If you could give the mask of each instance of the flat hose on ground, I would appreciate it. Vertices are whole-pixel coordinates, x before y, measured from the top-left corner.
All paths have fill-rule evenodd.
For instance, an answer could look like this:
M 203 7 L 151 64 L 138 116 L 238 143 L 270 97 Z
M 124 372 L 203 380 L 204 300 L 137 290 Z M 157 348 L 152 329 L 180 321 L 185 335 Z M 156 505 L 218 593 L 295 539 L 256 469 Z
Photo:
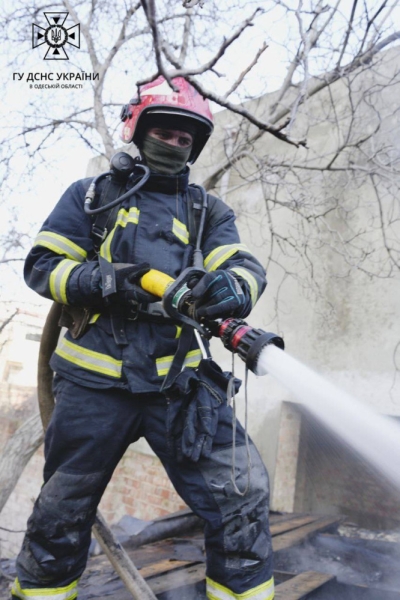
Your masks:
M 98 510 L 93 527 L 93 532 L 103 551 L 135 600 L 157 600 L 155 595 L 140 574 L 125 551 L 109 528 Z M 46 432 L 55 404 L 52 390 L 53 372 L 49 364 L 51 356 L 57 345 L 61 329 L 58 324 L 63 306 L 57 303 L 53 303 L 45 323 L 40 344 L 38 366 L 38 396 L 39 408 L 43 427 Z

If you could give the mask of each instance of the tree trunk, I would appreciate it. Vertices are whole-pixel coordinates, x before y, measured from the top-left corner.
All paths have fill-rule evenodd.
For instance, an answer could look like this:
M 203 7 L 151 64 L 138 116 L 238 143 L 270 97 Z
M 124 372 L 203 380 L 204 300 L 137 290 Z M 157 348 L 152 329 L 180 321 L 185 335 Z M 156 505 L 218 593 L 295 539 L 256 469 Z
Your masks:
M 9 440 L 4 448 L 0 458 L 0 512 L 1 512 L 30 458 L 43 442 L 44 433 L 40 415 L 39 412 L 25 421 Z

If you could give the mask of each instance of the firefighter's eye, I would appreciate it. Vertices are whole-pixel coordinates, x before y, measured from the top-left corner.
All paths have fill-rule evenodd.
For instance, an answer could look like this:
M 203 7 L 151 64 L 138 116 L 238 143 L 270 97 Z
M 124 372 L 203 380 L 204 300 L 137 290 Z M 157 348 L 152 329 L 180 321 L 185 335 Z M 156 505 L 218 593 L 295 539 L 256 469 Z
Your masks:
M 168 132 L 162 131 L 157 131 L 156 134 L 159 137 L 163 139 L 169 139 L 173 136 Z
M 188 137 L 184 136 L 185 137 L 181 136 L 179 138 L 179 145 L 183 147 L 189 147 L 192 143 L 192 139 Z

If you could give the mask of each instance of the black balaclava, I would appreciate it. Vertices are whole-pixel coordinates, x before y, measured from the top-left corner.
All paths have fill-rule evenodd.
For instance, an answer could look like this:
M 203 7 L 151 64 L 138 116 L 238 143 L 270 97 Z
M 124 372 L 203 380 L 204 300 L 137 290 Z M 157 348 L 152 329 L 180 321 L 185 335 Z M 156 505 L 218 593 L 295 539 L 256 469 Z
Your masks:
M 177 174 L 183 170 L 189 158 L 192 149 L 192 145 L 186 148 L 181 148 L 161 141 L 146 133 L 144 137 L 141 150 L 148 166 L 152 171 L 156 171 L 163 174 Z
M 146 131 L 143 136 L 140 148 L 146 162 L 150 169 L 159 173 L 171 175 L 180 173 L 185 167 L 188 161 L 193 148 L 193 144 L 188 147 L 182 148 L 167 143 L 148 134 L 148 128 L 174 129 L 184 131 L 191 134 L 194 139 L 196 132 L 196 125 L 189 119 L 171 115 L 157 114 L 150 117 L 148 121 Z

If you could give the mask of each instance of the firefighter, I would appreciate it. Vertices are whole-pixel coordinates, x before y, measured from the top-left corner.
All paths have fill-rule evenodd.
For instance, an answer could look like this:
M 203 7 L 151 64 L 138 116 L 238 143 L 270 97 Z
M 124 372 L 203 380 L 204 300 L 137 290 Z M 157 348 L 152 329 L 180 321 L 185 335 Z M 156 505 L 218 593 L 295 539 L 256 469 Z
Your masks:
M 24 274 L 27 285 L 43 296 L 64 305 L 68 309 L 82 309 L 89 321 L 78 332 L 68 331 L 53 354 L 55 409 L 45 437 L 44 483 L 33 510 L 17 563 L 17 578 L 12 588 L 12 597 L 28 600 L 71 600 L 78 597 L 78 581 L 85 568 L 96 509 L 113 472 L 128 446 L 143 436 L 162 463 L 180 497 L 204 520 L 207 561 L 207 597 L 214 600 L 268 600 L 274 597 L 272 551 L 268 520 L 269 497 L 268 474 L 252 441 L 246 448 L 246 434 L 238 422 L 236 428 L 236 446 L 232 442 L 232 410 L 226 399 L 226 376 L 216 367 L 202 369 L 202 355 L 195 338 L 191 339 L 179 370 L 197 393 L 190 406 L 184 403 L 185 386 L 172 386 L 170 395 L 161 387 L 179 349 L 181 328 L 169 318 L 151 309 L 159 299 L 141 288 L 139 279 L 152 267 L 177 278 L 190 257 L 188 195 L 189 166 L 196 160 L 214 129 L 208 102 L 183 78 L 173 80 L 180 92 L 173 92 L 162 77 L 142 87 L 140 97 L 124 108 L 122 138 L 125 143 L 134 142 L 140 151 L 139 163 L 150 167 L 150 176 L 141 188 L 120 205 L 116 219 L 96 253 L 92 230 L 94 221 L 84 211 L 84 199 L 92 178 L 77 181 L 68 188 L 42 227 L 27 258 Z M 233 212 L 221 200 L 209 195 L 202 245 L 206 275 L 193 284 L 192 294 L 197 320 L 247 316 L 266 286 L 265 273 L 259 262 L 240 241 Z M 202 409 L 210 418 L 210 423 L 201 422 Z M 182 442 L 184 428 L 192 433 Z M 133 178 L 127 179 L 126 189 L 133 185 Z M 231 474 L 234 450 L 235 476 Z

